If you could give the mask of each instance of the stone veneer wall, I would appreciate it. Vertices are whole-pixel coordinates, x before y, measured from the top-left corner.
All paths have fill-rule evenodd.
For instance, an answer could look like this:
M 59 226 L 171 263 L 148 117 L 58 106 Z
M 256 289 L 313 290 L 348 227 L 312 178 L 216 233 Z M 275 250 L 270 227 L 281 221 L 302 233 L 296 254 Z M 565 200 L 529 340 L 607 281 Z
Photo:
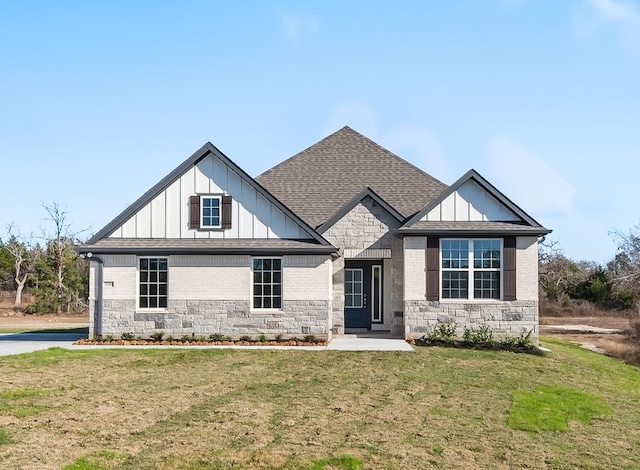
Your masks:
M 531 300 L 510 302 L 470 303 L 409 300 L 404 303 L 405 336 L 416 338 L 420 337 L 430 332 L 438 323 L 454 323 L 458 326 L 457 333 L 461 337 L 465 326 L 476 328 L 483 325 L 488 325 L 496 335 L 508 335 L 517 336 L 524 332 L 532 331 L 531 338 L 534 342 L 538 340 L 539 333 L 538 324 L 538 301 Z
M 213 333 L 222 333 L 235 339 L 243 335 L 255 336 L 261 334 L 271 337 L 281 333 L 286 337 L 311 334 L 324 339 L 329 338 L 328 315 L 330 308 L 329 301 L 285 301 L 283 310 L 275 312 L 251 312 L 249 301 L 192 300 L 184 301 L 169 301 L 168 311 L 135 311 L 135 300 L 104 300 L 103 305 L 103 335 L 118 335 L 129 332 L 138 335 L 148 335 L 155 331 L 163 331 L 174 336 L 181 336 L 185 334 L 206 335 Z
M 390 296 L 389 308 L 382 313 L 389 321 L 384 324 L 390 326 L 392 334 L 402 335 L 402 313 L 403 273 L 402 240 L 395 236 L 394 231 L 401 225 L 396 219 L 370 197 L 365 197 L 361 202 L 323 233 L 323 236 L 335 246 L 341 249 L 354 249 L 358 250 L 373 249 L 391 249 L 392 255 L 391 259 L 384 259 L 385 263 L 391 262 L 391 275 L 382 279 L 386 287 L 385 294 Z M 333 261 L 332 313 L 333 319 L 332 334 L 344 334 L 344 272 L 345 260 L 343 256 Z
M 104 282 L 102 306 L 101 334 L 118 336 L 125 332 L 145 336 L 160 330 L 175 336 L 187 334 L 204 335 L 220 333 L 236 338 L 243 335 L 255 336 L 261 334 L 272 336 L 282 334 L 286 337 L 311 334 L 323 339 L 330 339 L 331 311 L 331 260 L 329 255 L 286 255 L 282 257 L 283 306 L 281 310 L 250 310 L 251 268 L 251 257 L 230 255 L 169 255 L 169 305 L 167 310 L 150 310 L 136 309 L 137 289 L 137 259 L 135 255 L 105 255 L 103 280 L 97 279 L 96 263 L 90 263 L 90 337 L 94 336 L 94 317 L 98 282 Z

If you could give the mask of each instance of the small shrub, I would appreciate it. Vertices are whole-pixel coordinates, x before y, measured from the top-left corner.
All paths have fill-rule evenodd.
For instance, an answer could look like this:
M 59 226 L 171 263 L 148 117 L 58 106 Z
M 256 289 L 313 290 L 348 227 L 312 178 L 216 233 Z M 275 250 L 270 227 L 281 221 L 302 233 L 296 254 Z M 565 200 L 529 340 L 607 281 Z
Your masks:
M 239 340 L 245 342 L 251 342 L 252 340 L 251 336 L 247 335 L 244 335 L 240 336 Z
M 454 344 L 456 337 L 456 323 L 442 323 L 435 326 L 432 331 L 428 334 L 427 339 L 431 342 L 450 344 Z
M 137 341 L 141 341 L 143 340 L 142 336 L 139 335 L 135 337 L 136 342 Z
M 204 335 L 200 335 L 197 337 L 197 341 L 200 342 L 207 342 L 207 338 Z
M 127 332 L 125 332 L 121 334 L 121 339 L 127 341 L 131 341 L 135 338 L 134 337 L 133 333 Z
M 232 341 L 232 338 L 230 336 L 226 335 L 225 335 L 222 340 L 225 341 Z
M 175 341 L 175 339 L 172 335 L 169 335 L 164 339 L 169 342 Z
M 283 342 L 283 335 L 281 334 L 277 334 L 275 337 L 275 341 L 278 342 Z
M 262 343 L 266 342 L 267 340 L 267 339 L 266 335 L 262 334 L 260 335 L 259 335 L 257 340 Z
M 223 334 L 219 333 L 214 333 L 209 335 L 209 341 L 216 342 L 224 341 L 225 340 L 225 336 Z
M 289 341 L 296 341 L 296 342 L 300 340 L 295 336 L 293 336 L 289 338 Z
M 493 337 L 493 333 L 490 327 L 486 325 L 483 325 L 476 329 L 465 327 L 463 335 L 463 341 L 466 345 L 473 346 L 479 346 L 492 347 L 497 344 Z
M 110 342 L 114 340 L 114 336 L 111 334 L 104 336 L 103 341 L 106 342 Z
M 191 341 L 192 339 L 192 337 L 187 334 L 185 334 L 180 338 L 180 342 L 185 343 L 187 343 Z
M 153 341 L 158 342 L 162 341 L 162 337 L 163 338 L 165 333 L 162 331 L 158 331 L 151 334 L 150 337 Z
M 316 341 L 316 336 L 314 335 L 306 335 L 303 340 L 305 342 L 311 343 L 315 343 Z

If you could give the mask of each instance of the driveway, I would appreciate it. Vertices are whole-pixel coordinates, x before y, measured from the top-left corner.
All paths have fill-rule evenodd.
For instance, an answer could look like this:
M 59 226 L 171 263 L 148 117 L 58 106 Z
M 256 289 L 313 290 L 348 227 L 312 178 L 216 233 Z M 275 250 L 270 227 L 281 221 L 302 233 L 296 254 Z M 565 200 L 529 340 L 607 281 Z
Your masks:
M 12 355 L 32 352 L 47 349 L 53 347 L 70 347 L 74 341 L 86 337 L 86 332 L 56 333 L 44 333 L 30 332 L 28 333 L 12 333 L 0 334 L 0 356 Z

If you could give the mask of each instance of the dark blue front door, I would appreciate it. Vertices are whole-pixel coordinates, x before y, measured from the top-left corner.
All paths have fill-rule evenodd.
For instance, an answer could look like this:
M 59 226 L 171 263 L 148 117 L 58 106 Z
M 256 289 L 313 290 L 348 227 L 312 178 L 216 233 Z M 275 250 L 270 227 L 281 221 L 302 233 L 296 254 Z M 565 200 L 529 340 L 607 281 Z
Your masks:
M 344 285 L 345 297 L 345 308 L 344 312 L 345 320 L 345 328 L 365 328 L 370 329 L 371 323 L 371 296 L 372 262 L 354 261 L 347 261 L 345 267 Z

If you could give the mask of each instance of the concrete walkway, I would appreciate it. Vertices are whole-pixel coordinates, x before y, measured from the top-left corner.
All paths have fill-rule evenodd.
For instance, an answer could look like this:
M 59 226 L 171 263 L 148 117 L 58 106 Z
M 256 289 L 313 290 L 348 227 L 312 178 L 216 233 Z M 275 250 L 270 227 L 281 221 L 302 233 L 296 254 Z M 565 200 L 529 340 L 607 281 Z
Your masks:
M 6 356 L 33 352 L 41 350 L 45 350 L 54 347 L 59 347 L 68 348 L 72 346 L 73 342 L 86 336 L 86 333 L 8 333 L 4 334 L 0 334 L 0 356 Z

